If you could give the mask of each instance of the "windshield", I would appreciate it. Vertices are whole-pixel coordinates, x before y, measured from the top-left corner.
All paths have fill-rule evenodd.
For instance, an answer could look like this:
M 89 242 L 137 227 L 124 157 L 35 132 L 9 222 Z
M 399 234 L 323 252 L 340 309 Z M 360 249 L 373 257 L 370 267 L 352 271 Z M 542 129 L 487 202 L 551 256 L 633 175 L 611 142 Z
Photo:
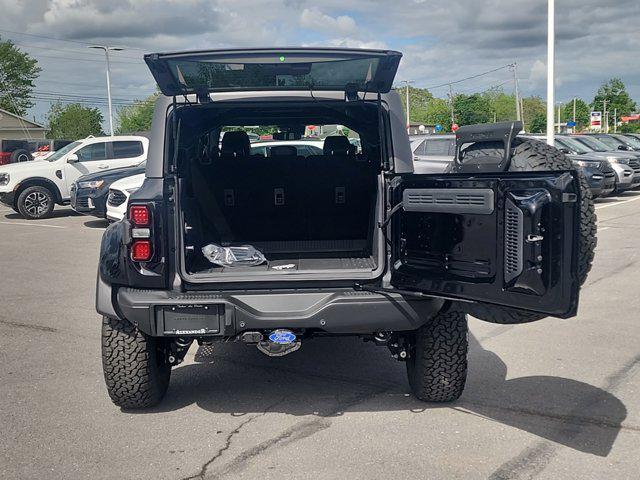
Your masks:
M 45 159 L 48 160 L 46 161 L 53 162 L 61 158 L 65 155 L 70 151 L 81 144 L 80 140 L 75 142 L 71 143 L 62 148 L 63 149 L 58 150 Z
M 585 145 L 592 150 L 598 152 L 605 152 L 611 150 L 608 146 L 594 137 L 588 136 L 584 136 L 572 137 L 577 141 Z
M 640 149 L 640 140 L 634 137 L 629 136 L 625 136 L 620 140 L 622 141 L 630 146 L 635 149 Z
M 561 138 L 556 138 L 556 140 L 560 146 L 564 147 L 578 154 L 583 154 L 588 153 L 592 151 L 583 144 L 569 137 L 563 137 Z
M 600 136 L 596 138 L 603 143 L 612 150 L 617 150 L 620 145 L 624 146 L 623 142 L 620 141 L 612 137 L 608 136 Z

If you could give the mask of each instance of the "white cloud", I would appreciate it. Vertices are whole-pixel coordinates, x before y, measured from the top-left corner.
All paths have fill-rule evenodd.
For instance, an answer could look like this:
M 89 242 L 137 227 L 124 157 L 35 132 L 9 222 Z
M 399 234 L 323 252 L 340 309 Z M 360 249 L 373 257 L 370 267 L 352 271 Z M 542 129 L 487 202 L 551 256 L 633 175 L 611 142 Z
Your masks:
M 330 35 L 340 34 L 341 35 L 350 35 L 356 33 L 357 27 L 355 20 L 351 17 L 347 15 L 341 15 L 334 17 L 323 13 L 316 8 L 305 8 L 302 12 L 300 18 L 300 27 L 328 33 Z

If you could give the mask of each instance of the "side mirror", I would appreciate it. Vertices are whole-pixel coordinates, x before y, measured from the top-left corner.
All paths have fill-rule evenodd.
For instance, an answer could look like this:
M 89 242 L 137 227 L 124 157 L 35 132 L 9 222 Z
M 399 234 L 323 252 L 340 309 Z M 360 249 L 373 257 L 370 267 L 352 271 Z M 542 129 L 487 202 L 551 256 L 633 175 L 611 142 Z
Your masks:
M 79 157 L 75 154 L 70 154 L 67 158 L 67 163 L 71 164 L 76 163 L 79 161 Z
M 565 154 L 571 154 L 571 151 L 569 149 L 565 148 L 560 148 L 559 151 Z
M 619 145 L 618 148 L 618 150 L 628 151 L 629 149 L 630 148 L 625 145 Z

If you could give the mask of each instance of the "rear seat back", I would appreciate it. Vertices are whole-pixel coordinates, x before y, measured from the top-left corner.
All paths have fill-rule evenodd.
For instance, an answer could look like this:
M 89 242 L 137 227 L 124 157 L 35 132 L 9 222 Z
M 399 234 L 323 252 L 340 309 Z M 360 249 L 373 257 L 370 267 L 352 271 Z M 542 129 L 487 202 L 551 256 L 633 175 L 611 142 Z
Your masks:
M 366 173 L 366 163 L 356 161 L 356 147 L 344 136 L 330 136 L 325 139 L 322 156 L 307 156 L 307 178 L 311 182 L 308 186 L 308 210 L 309 236 L 314 239 L 335 239 L 339 237 L 346 239 L 362 238 L 363 232 L 367 232 L 369 221 L 369 209 L 371 196 L 375 187 L 373 176 Z

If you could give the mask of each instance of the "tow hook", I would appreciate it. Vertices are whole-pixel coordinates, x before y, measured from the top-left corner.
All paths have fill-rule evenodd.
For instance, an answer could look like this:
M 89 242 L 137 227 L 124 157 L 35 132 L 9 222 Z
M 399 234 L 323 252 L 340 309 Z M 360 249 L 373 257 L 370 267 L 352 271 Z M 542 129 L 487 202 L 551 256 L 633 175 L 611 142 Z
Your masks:
M 297 351 L 301 346 L 301 340 L 291 331 L 283 329 L 278 329 L 273 331 L 268 335 L 267 340 L 260 341 L 257 345 L 258 350 L 270 357 L 280 357 Z

